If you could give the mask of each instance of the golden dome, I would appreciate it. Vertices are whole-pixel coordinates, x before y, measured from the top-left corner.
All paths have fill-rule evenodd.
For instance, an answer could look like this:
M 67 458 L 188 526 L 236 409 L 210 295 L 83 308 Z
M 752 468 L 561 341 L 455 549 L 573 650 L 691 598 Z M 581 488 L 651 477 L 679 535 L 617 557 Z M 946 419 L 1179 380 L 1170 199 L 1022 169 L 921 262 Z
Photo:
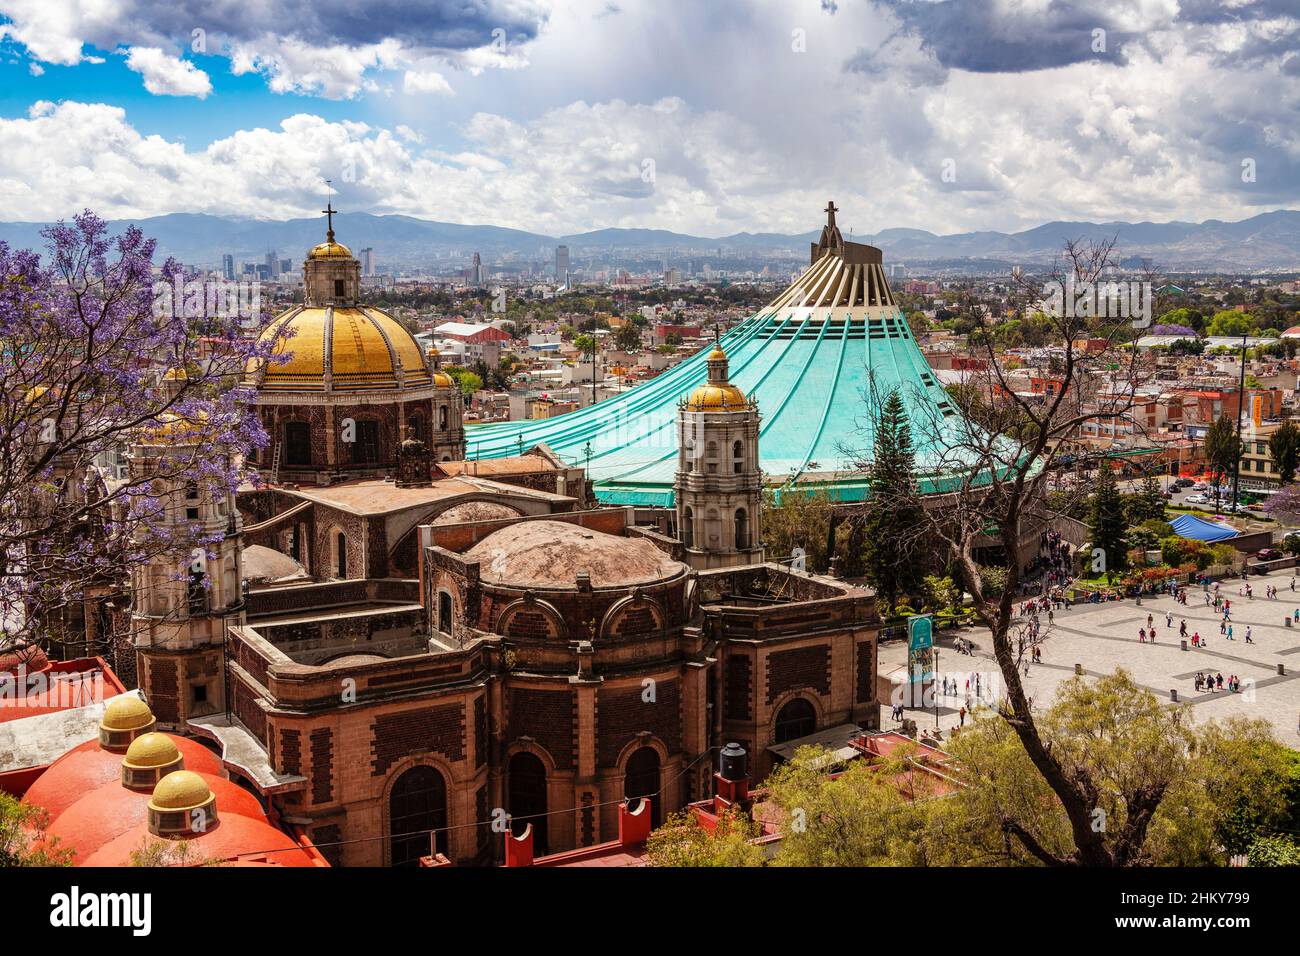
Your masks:
M 715 345 L 707 357 L 707 361 L 723 361 L 727 360 L 727 355 L 722 349 L 720 345 L 715 344 Z
M 153 724 L 155 719 L 148 705 L 133 693 L 113 699 L 107 706 L 100 723 L 100 729 L 110 731 L 128 731 L 139 730 Z
M 137 737 L 128 747 L 123 763 L 132 769 L 160 768 L 175 763 L 179 763 L 182 759 L 179 749 L 168 735 L 156 732 L 150 732 Z
M 745 394 L 736 386 L 731 384 L 719 385 L 704 384 L 698 387 L 688 399 L 688 408 L 695 410 L 717 410 L 747 408 L 749 404 Z
M 308 259 L 349 259 L 354 258 L 349 248 L 342 244 L 334 241 L 328 241 L 318 244 L 309 251 Z
M 214 797 L 203 778 L 195 772 L 184 770 L 177 770 L 163 777 L 154 789 L 149 804 L 149 808 L 156 811 L 187 811 L 197 809 L 214 801 Z
M 312 392 L 339 392 L 398 389 L 400 370 L 406 388 L 428 386 L 434 381 L 416 340 L 391 316 L 377 308 L 363 307 L 294 307 L 277 317 L 260 336 L 263 342 L 275 341 L 273 353 L 290 357 L 283 363 L 267 362 L 260 389 L 264 391 Z M 327 368 L 332 374 L 327 388 L 325 375 Z

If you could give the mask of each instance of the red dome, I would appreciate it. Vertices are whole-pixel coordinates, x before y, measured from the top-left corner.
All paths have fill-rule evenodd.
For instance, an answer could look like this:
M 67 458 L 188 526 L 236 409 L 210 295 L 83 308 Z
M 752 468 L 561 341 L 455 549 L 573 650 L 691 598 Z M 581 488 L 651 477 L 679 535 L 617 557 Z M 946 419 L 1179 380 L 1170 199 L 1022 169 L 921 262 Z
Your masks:
M 207 832 L 188 839 L 196 856 L 203 860 L 218 862 L 248 854 L 236 861 L 245 865 L 261 863 L 280 866 L 307 867 L 316 865 L 310 855 L 289 836 L 267 823 L 234 814 L 222 816 L 219 806 L 217 824 Z M 150 834 L 147 825 L 140 824 L 123 833 L 80 862 L 84 866 L 116 867 L 130 865 L 130 854 L 157 838 Z
M 82 794 L 65 810 L 52 820 L 46 832 L 47 838 L 58 838 L 58 849 L 72 849 L 75 854 L 73 864 L 83 864 L 86 858 L 123 833 L 143 828 L 147 829 L 149 793 L 130 790 L 115 781 Z M 256 798 L 231 781 L 205 773 L 199 773 L 215 797 L 219 820 L 227 816 L 243 817 L 265 823 L 266 817 Z
M 43 807 L 55 818 L 85 794 L 111 781 L 120 785 L 123 754 L 101 749 L 98 739 L 92 739 L 67 752 L 52 763 L 36 780 L 22 798 L 25 803 Z M 224 771 L 220 759 L 200 743 L 189 738 L 167 735 L 177 746 L 183 758 L 185 768 L 200 773 L 218 776 Z

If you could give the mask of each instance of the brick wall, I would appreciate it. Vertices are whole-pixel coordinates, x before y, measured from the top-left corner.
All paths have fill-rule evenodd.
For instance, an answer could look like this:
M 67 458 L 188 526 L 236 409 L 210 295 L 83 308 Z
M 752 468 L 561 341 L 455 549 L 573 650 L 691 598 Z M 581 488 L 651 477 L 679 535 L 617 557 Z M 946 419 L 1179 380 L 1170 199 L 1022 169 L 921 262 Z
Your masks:
M 395 763 L 408 756 L 431 752 L 441 754 L 453 763 L 465 758 L 465 731 L 464 708 L 460 702 L 377 716 L 371 727 L 372 776 L 381 776 Z
M 813 646 L 780 651 L 767 655 L 767 677 L 766 700 L 769 705 L 785 691 L 807 688 L 813 689 L 823 696 L 830 693 L 830 656 L 829 647 L 825 645 Z
M 332 730 L 327 727 L 314 729 L 311 733 L 310 738 L 312 769 L 312 799 L 315 804 L 330 803 L 333 798 L 333 747 Z
M 751 657 L 734 653 L 727 656 L 725 695 L 726 712 L 725 717 L 730 719 L 749 720 L 752 716 L 751 703 L 753 662 Z
M 508 738 L 512 741 L 525 736 L 533 739 L 549 753 L 558 770 L 568 770 L 574 766 L 573 737 L 576 705 L 573 693 L 568 691 L 551 691 L 526 688 L 515 688 L 508 691 L 509 709 Z
M 657 680 L 654 703 L 643 700 L 643 689 L 640 685 L 624 689 L 600 690 L 597 697 L 598 761 L 601 767 L 616 766 L 620 751 L 640 733 L 646 730 L 660 739 L 672 754 L 680 749 L 681 716 L 679 682 L 675 679 Z

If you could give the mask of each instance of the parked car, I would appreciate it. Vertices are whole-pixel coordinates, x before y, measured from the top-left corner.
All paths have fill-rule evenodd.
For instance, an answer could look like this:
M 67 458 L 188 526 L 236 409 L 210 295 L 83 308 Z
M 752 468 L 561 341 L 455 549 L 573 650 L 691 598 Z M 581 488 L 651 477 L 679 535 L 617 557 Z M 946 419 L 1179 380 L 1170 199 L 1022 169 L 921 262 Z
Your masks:
M 1281 559 L 1284 555 L 1280 550 L 1273 548 L 1264 548 L 1257 551 L 1255 557 L 1261 561 L 1271 561 Z
M 1192 478 L 1180 477 L 1173 482 L 1173 487 L 1180 489 L 1192 487 L 1195 483 L 1195 482 Z
M 1202 492 L 1209 490 L 1209 485 L 1205 482 L 1194 482 L 1191 487 L 1192 487 L 1193 491 Z
M 1195 493 L 1187 496 L 1183 499 L 1184 503 L 1189 504 L 1207 504 L 1210 500 L 1203 494 L 1199 493 Z

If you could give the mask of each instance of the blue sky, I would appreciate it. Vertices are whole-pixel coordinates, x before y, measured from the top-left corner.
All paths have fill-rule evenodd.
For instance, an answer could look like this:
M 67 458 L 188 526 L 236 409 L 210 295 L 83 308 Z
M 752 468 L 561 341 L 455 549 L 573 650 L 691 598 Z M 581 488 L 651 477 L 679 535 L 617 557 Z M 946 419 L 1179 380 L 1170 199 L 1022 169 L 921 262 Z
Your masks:
M 916 227 L 939 232 L 1026 228 L 1051 219 L 1237 219 L 1300 202 L 1300 3 L 1295 0 L 699 0 L 463 0 L 406 4 L 392 0 L 269 0 L 254 4 L 185 0 L 0 0 L 0 199 L 6 219 L 49 219 L 89 207 L 111 217 L 199 211 L 277 218 L 315 213 L 326 179 L 334 180 L 345 208 L 460 222 L 486 222 L 556 234 L 609 226 L 645 226 L 717 236 L 739 231 L 803 231 L 816 226 L 826 198 L 836 198 L 846 228 Z

